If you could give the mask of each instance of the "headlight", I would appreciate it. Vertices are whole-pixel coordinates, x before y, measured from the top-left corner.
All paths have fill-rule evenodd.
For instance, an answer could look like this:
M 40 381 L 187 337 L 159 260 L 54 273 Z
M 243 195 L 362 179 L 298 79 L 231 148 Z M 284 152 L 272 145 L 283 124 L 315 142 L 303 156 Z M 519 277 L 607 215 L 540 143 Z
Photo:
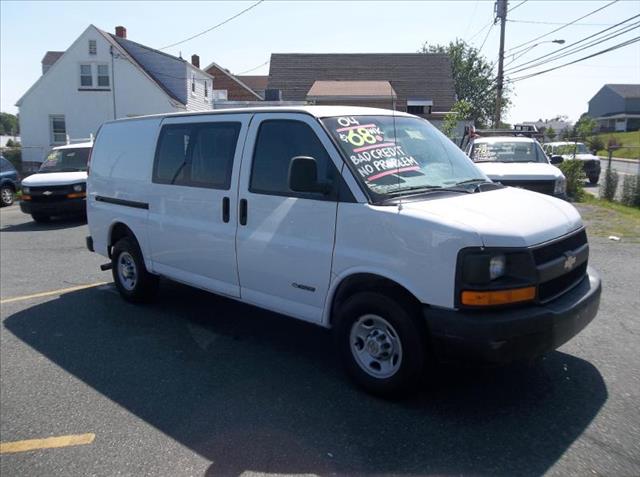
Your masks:
M 76 192 L 80 192 L 84 191 L 85 185 L 83 184 L 77 184 L 73 185 L 73 191 Z
M 22 186 L 22 193 L 27 194 L 31 193 L 30 192 L 30 188 L 27 186 Z
M 490 280 L 494 280 L 503 276 L 504 276 L 506 267 L 506 259 L 505 255 L 495 255 L 497 256 L 492 256 L 489 262 L 489 274 Z
M 556 179 L 554 189 L 554 194 L 557 195 L 561 195 L 566 193 L 566 179 L 563 177 Z

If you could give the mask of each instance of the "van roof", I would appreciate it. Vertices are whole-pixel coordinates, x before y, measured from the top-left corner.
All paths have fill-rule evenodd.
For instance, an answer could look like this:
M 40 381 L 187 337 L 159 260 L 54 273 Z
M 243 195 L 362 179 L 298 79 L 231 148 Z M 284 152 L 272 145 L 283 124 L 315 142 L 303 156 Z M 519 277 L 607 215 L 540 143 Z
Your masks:
M 60 146 L 58 146 L 51 149 L 55 150 L 73 149 L 84 148 L 92 148 L 93 146 L 93 142 L 82 142 L 80 143 L 73 143 Z
M 266 107 L 236 108 L 221 109 L 191 112 L 167 113 L 118 119 L 105 122 L 107 124 L 116 122 L 129 121 L 151 118 L 180 117 L 191 116 L 234 114 L 278 113 L 301 113 L 310 115 L 319 118 L 339 116 L 378 115 L 384 115 L 402 117 L 415 117 L 405 112 L 376 108 L 349 106 L 268 106 Z

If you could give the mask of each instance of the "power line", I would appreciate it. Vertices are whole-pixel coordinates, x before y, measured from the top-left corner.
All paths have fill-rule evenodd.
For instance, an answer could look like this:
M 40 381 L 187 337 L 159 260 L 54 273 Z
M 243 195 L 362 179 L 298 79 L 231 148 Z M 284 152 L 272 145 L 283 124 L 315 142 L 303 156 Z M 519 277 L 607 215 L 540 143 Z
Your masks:
M 550 35 L 575 23 L 596 13 L 618 2 L 620 0 L 614 0 L 609 3 L 578 18 L 573 21 L 559 27 L 549 32 L 539 36 L 533 39 L 511 48 L 507 51 L 517 50 L 523 46 L 531 44 L 540 39 Z
M 507 19 L 508 22 L 518 23 L 533 24 L 555 25 L 572 26 L 611 26 L 614 24 L 600 23 L 580 23 L 570 22 L 572 23 L 560 22 L 537 21 L 531 20 Z
M 267 60 L 267 61 L 255 67 L 244 71 L 239 73 L 233 74 L 236 76 L 245 74 L 256 70 L 270 63 L 270 60 Z
M 511 73 L 516 73 L 520 71 L 538 66 L 567 56 L 607 41 L 638 28 L 640 22 L 636 22 L 630 25 L 624 26 L 617 31 L 613 31 L 603 37 L 594 39 L 586 44 L 568 51 L 563 51 L 569 49 L 592 38 L 600 36 L 604 33 L 639 17 L 640 13 L 623 21 L 611 27 L 602 30 L 554 51 L 515 66 L 508 70 Z M 524 65 L 530 65 L 523 69 Z M 538 60 L 545 60 L 541 62 Z
M 494 25 L 493 23 L 490 28 L 487 31 L 487 33 L 481 45 L 478 50 L 478 53 L 480 53 L 486 42 L 491 32 Z
M 491 19 L 484 27 L 483 27 L 478 31 L 471 37 L 469 39 L 468 43 L 471 43 L 475 37 L 476 37 L 485 30 L 485 29 L 490 27 L 495 24 L 493 16 L 493 13 Z
M 507 10 L 507 13 L 511 12 L 518 8 L 528 1 L 529 0 L 523 0 L 518 4 L 511 8 Z
M 592 54 L 564 64 L 544 70 L 519 77 L 508 80 L 508 82 L 512 83 L 520 81 L 544 74 L 561 68 L 575 64 L 580 62 L 615 50 L 632 44 L 640 41 L 640 35 L 624 42 Z
M 181 44 L 203 35 L 229 22 L 243 14 L 254 8 L 265 0 L 258 0 L 257 2 L 248 7 L 234 15 L 219 23 L 203 31 L 185 39 L 169 45 L 165 46 L 159 49 L 162 50 L 167 49 Z

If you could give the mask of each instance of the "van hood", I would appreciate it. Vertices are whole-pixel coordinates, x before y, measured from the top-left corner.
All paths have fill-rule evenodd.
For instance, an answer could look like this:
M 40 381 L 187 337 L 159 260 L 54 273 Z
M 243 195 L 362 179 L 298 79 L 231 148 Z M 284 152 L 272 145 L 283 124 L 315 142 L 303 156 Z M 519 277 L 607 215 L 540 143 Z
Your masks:
M 555 180 L 563 177 L 562 172 L 556 167 L 547 163 L 523 163 L 513 162 L 509 163 L 505 162 L 476 162 L 475 165 L 483 171 L 488 177 L 494 181 L 507 180 L 524 180 L 528 181 L 539 180 Z
M 37 173 L 29 176 L 22 181 L 22 185 L 30 187 L 39 186 L 46 186 L 69 185 L 87 181 L 87 171 L 77 171 L 77 172 Z
M 508 187 L 490 191 L 452 196 L 443 194 L 441 198 L 430 198 L 426 200 L 402 203 L 402 213 L 426 220 L 449 223 L 462 229 L 476 233 L 485 247 L 527 247 L 548 241 L 570 233 L 582 227 L 582 220 L 577 210 L 568 202 L 545 195 L 521 189 Z

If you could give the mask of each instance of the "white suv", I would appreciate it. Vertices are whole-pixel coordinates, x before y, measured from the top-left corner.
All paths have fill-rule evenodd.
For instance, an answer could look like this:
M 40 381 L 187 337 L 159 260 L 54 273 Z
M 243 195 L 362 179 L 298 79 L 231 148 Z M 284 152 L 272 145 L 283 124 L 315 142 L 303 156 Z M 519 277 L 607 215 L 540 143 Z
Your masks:
M 374 394 L 398 394 L 416 383 L 430 360 L 473 359 L 499 363 L 530 358 L 560 346 L 587 325 L 597 313 L 601 288 L 599 276 L 587 265 L 589 248 L 581 217 L 571 204 L 555 198 L 493 183 L 466 155 L 427 121 L 407 114 L 370 108 L 316 106 L 291 108 L 263 108 L 142 117 L 104 123 L 96 138 L 88 181 L 88 248 L 109 258 L 116 287 L 126 300 L 141 301 L 151 298 L 161 276 L 335 330 L 340 355 L 354 380 Z M 216 310 L 206 310 L 215 320 Z

